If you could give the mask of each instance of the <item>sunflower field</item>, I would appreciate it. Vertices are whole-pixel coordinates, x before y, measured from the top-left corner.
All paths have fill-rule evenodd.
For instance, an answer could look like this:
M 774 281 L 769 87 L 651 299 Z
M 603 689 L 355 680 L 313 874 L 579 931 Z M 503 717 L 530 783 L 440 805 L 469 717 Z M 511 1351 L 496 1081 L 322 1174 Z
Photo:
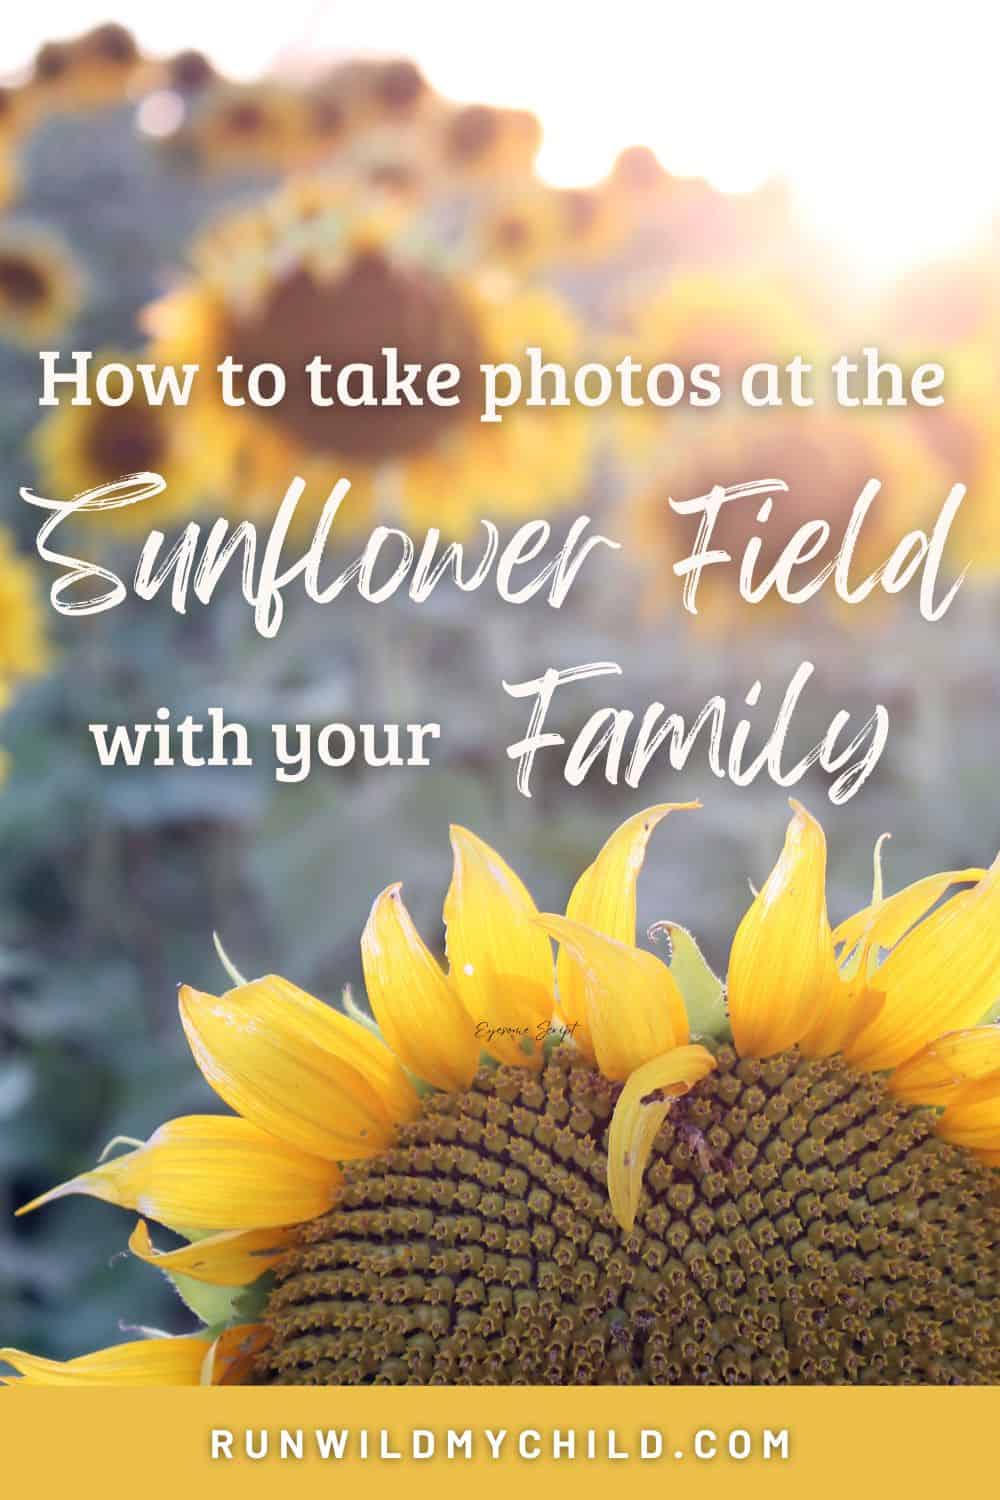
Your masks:
M 1000 275 L 996 238 L 859 287 L 780 181 L 729 194 L 634 143 L 590 186 L 552 186 L 536 167 L 544 127 L 531 111 L 444 96 L 406 56 L 347 56 L 237 81 L 198 49 L 149 56 L 122 24 L 40 44 L 32 65 L 0 86 L 0 839 L 0 1339 L 10 1368 L 30 1380 L 245 1381 L 994 1381 L 998 1377 L 995 1176 L 1000 1159 L 1000 942 L 998 678 Z M 126 474 L 163 473 L 167 487 L 147 504 L 73 516 L 57 545 L 130 581 L 145 534 L 247 521 L 265 534 L 292 477 L 306 481 L 290 538 L 304 552 L 340 475 L 352 482 L 327 543 L 327 567 L 346 570 L 378 524 L 474 548 L 489 519 L 506 535 L 539 518 L 560 542 L 581 514 L 621 548 L 557 609 L 440 587 L 416 610 L 401 593 L 375 608 L 350 588 L 324 610 L 289 592 L 280 633 L 262 641 L 234 577 L 184 612 L 129 595 L 116 610 L 73 619 L 54 611 L 36 537 L 44 515 L 19 492 L 65 500 Z M 677 401 L 516 404 L 487 424 L 472 405 L 317 405 L 306 364 L 453 363 L 465 383 L 484 361 L 524 374 L 527 349 L 567 368 L 717 364 L 725 382 L 755 361 L 831 362 L 874 343 L 908 370 L 939 360 L 947 370 L 947 402 L 874 412 Z M 749 719 L 756 754 L 801 660 L 815 664 L 790 728 L 789 764 L 823 739 L 834 702 L 859 726 L 879 703 L 893 723 L 876 775 L 836 808 L 819 763 L 787 794 L 764 775 L 744 787 L 701 752 L 652 762 L 639 788 L 592 773 L 570 786 L 556 756 L 540 755 L 525 798 L 503 747 L 524 735 L 528 711 L 499 688 L 580 662 L 617 662 L 621 675 L 580 681 L 555 698 L 545 728 L 570 742 L 603 706 L 663 706 L 691 732 L 715 696 Z M 693 614 L 673 566 L 694 544 L 694 524 L 666 499 L 780 475 L 788 494 L 766 523 L 733 506 L 713 539 L 737 560 L 759 532 L 766 567 L 801 523 L 823 516 L 837 548 L 868 479 L 883 481 L 853 549 L 855 577 L 879 571 L 905 531 L 932 528 L 951 484 L 968 486 L 940 559 L 942 587 L 965 573 L 955 611 L 929 625 L 909 588 L 850 610 L 827 588 L 801 609 L 748 606 L 722 571 L 707 570 Z M 99 764 L 89 726 L 207 719 L 217 706 L 263 751 L 272 725 L 443 724 L 428 764 L 347 764 L 276 782 L 263 752 L 244 765 Z M 39 404 L 42 353 L 84 351 L 121 372 L 121 400 Z M 232 401 L 203 381 L 185 405 L 152 400 L 141 367 L 229 361 Z M 273 364 L 290 373 L 281 402 L 250 400 L 243 371 Z

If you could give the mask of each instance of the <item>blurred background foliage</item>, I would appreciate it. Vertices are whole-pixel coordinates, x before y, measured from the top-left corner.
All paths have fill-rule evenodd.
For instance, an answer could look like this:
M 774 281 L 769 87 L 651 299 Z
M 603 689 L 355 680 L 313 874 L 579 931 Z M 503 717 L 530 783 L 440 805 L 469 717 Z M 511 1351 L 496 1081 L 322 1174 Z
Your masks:
M 593 776 L 572 790 L 554 758 L 538 760 L 531 802 L 517 795 L 503 747 L 524 733 L 525 715 L 499 688 L 553 666 L 614 659 L 625 675 L 575 687 L 552 724 L 569 736 L 603 703 L 643 709 L 654 698 L 691 719 L 712 693 L 726 694 L 734 718 L 754 678 L 764 678 L 763 734 L 799 661 L 816 661 L 818 676 L 795 719 L 789 751 L 799 755 L 825 732 L 835 704 L 865 718 L 882 701 L 892 714 L 891 743 L 874 779 L 846 807 L 830 809 L 821 777 L 802 792 L 829 827 L 833 916 L 865 900 L 874 837 L 890 828 L 889 880 L 988 861 L 997 841 L 995 611 L 996 246 L 989 242 L 862 290 L 798 217 L 781 182 L 738 195 L 674 174 L 641 144 L 622 150 L 607 178 L 586 189 L 552 189 L 534 171 L 542 127 L 530 113 L 442 98 L 407 59 L 339 59 L 300 76 L 231 83 L 198 51 L 150 59 L 119 25 L 41 46 L 31 73 L 0 90 L 0 475 L 0 663 L 7 767 L 0 812 L 0 1340 L 63 1358 L 100 1344 L 137 1304 L 172 1331 L 186 1322 L 165 1286 L 156 1307 L 153 1270 L 123 1255 L 128 1216 L 73 1198 L 20 1222 L 13 1207 L 89 1163 L 114 1134 L 143 1136 L 161 1119 L 216 1105 L 187 1056 L 175 1011 L 176 984 L 225 985 L 210 939 L 217 930 L 243 973 L 279 971 L 331 1001 L 360 978 L 357 942 L 372 896 L 398 877 L 421 928 L 441 942 L 440 905 L 449 875 L 448 822 L 468 824 L 510 858 L 544 909 L 555 909 L 614 824 L 641 804 L 702 796 L 706 810 L 654 842 L 640 892 L 642 923 L 667 916 L 693 928 L 720 969 L 752 880 L 766 874 L 783 827 L 782 793 L 765 779 L 743 792 L 712 779 L 699 750 L 682 774 L 656 768 L 635 794 Z M 295 472 L 322 501 L 324 480 L 348 472 L 355 490 L 330 546 L 346 562 L 376 519 L 468 538 L 484 514 L 505 526 L 549 514 L 558 536 L 581 511 L 625 546 L 557 611 L 440 590 L 419 610 L 398 599 L 374 609 L 349 593 L 325 611 L 293 601 L 279 637 L 264 643 L 233 590 L 181 618 L 160 602 L 69 623 L 49 611 L 33 541 L 40 514 L 16 500 L 22 484 L 59 498 L 147 467 L 165 473 L 169 490 L 155 506 L 81 522 L 81 545 L 127 576 L 145 531 L 217 516 L 267 518 Z M 316 413 L 295 382 L 280 409 L 231 411 L 202 395 L 187 408 L 38 408 L 39 349 L 95 349 L 100 357 L 199 360 L 208 368 L 230 351 L 293 368 L 318 351 L 338 364 L 396 344 L 412 359 L 518 359 L 529 343 L 564 361 L 718 362 L 725 371 L 800 353 L 822 364 L 876 340 L 886 358 L 946 363 L 948 402 L 936 411 L 748 413 L 730 399 L 713 411 L 514 412 L 495 430 L 450 414 Z M 908 527 L 930 523 L 953 481 L 970 485 L 947 565 L 971 570 L 959 606 L 938 626 L 922 623 L 906 597 L 848 612 L 820 598 L 803 611 L 729 608 L 719 596 L 697 621 L 682 613 L 671 565 L 694 540 L 665 500 L 765 474 L 790 484 L 775 531 L 824 515 L 839 538 L 863 481 L 880 476 L 886 488 L 863 549 L 878 564 Z M 428 769 L 316 771 L 299 786 L 273 784 L 269 724 L 440 720 L 444 734 Z M 258 762 L 250 769 L 99 769 L 87 724 L 148 721 L 160 705 L 201 719 L 213 703 L 250 728 Z

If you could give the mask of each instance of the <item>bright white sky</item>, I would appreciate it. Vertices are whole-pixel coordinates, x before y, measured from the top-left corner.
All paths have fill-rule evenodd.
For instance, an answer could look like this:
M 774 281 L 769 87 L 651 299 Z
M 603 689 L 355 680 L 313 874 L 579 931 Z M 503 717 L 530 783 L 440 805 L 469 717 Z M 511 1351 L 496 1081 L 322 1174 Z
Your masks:
M 996 62 L 1000 31 L 989 0 L 953 0 L 935 6 L 916 0 L 653 0 L 401 0 L 165 0 L 45 0 L 41 6 L 5 5 L 0 72 L 24 63 L 44 37 L 67 35 L 112 15 L 132 27 L 150 52 L 198 45 L 234 75 L 249 76 L 276 63 L 356 52 L 412 55 L 441 90 L 453 97 L 528 106 L 540 114 L 547 132 L 540 167 L 554 182 L 584 182 L 601 176 L 620 147 L 638 140 L 653 146 L 671 171 L 708 176 L 719 188 L 751 188 L 775 173 L 788 176 L 820 229 L 878 270 L 957 248 L 989 224 L 1000 196 Z

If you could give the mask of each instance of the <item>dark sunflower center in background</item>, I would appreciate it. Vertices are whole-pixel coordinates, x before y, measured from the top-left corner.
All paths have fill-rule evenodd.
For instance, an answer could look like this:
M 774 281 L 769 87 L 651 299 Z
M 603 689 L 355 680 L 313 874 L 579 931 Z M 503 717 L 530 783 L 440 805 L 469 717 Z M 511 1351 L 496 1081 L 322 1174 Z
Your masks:
M 162 419 L 147 406 L 130 405 L 122 408 L 94 408 L 87 440 L 87 450 L 94 467 L 101 473 L 117 476 L 161 469 L 166 455 L 166 435 Z
M 63 76 L 68 72 L 72 62 L 72 52 L 68 45 L 56 42 L 44 43 L 37 53 L 34 62 L 34 76 L 41 81 L 53 81 Z
M 570 189 L 564 191 L 560 196 L 566 230 L 572 236 L 585 235 L 592 229 L 599 216 L 599 200 L 594 192 L 583 189 Z
M 448 158 L 459 164 L 471 164 L 486 154 L 494 145 L 499 135 L 500 125 L 498 112 L 488 106 L 480 105 L 470 105 L 457 110 L 449 122 L 445 139 L 445 151 Z
M 422 74 L 415 64 L 407 60 L 399 60 L 385 65 L 379 72 L 375 86 L 375 93 L 378 100 L 389 112 L 405 112 L 415 106 L 426 90 L 426 84 Z
M 43 270 L 28 257 L 15 254 L 0 255 L 0 300 L 22 309 L 31 309 L 45 302 L 49 291 L 49 282 Z
M 268 128 L 270 121 L 267 111 L 258 103 L 247 100 L 230 104 L 223 116 L 224 125 L 233 135 L 240 136 L 254 137 L 262 133 Z
M 656 1142 L 635 1231 L 626 1236 L 611 1216 L 606 1190 L 606 1129 L 618 1090 L 594 1072 L 558 1052 L 540 1077 L 508 1068 L 480 1071 L 467 1094 L 432 1097 L 392 1152 L 350 1167 L 338 1209 L 306 1225 L 280 1271 L 266 1314 L 274 1340 L 261 1379 L 276 1384 L 465 1383 L 992 1383 L 1000 1377 L 998 1258 L 1000 1205 L 994 1173 L 932 1134 L 931 1115 L 892 1102 L 880 1081 L 860 1075 L 839 1059 L 807 1062 L 793 1051 L 763 1062 L 742 1060 L 724 1048 L 717 1071 L 675 1105 Z
M 309 127 L 315 136 L 325 141 L 334 140 L 343 133 L 347 124 L 347 114 L 343 105 L 335 99 L 319 96 L 310 101 L 308 112 Z
M 206 56 L 196 49 L 184 49 L 171 58 L 167 66 L 167 80 L 170 87 L 183 94 L 195 94 L 211 84 L 217 76 L 214 67 Z
M 375 251 L 358 254 L 344 271 L 327 282 L 300 268 L 275 284 L 256 315 L 231 324 L 226 348 L 246 367 L 263 362 L 278 363 L 288 376 L 287 392 L 282 402 L 265 413 L 316 454 L 334 453 L 368 462 L 398 458 L 431 445 L 461 417 L 480 358 L 478 336 L 466 306 L 443 277 L 392 263 Z M 376 406 L 314 405 L 310 399 L 306 365 L 318 353 L 334 367 L 325 391 L 331 395 L 337 371 L 347 364 L 371 365 L 375 369 L 374 397 L 380 403 L 386 395 L 382 349 L 397 348 L 400 372 L 408 362 L 423 366 L 412 388 L 424 405 Z M 446 394 L 460 397 L 457 406 L 432 405 L 427 398 L 426 373 L 435 363 L 454 363 L 461 372 L 460 383 Z M 351 383 L 351 396 L 360 395 L 361 385 L 356 371 Z
M 124 27 L 115 23 L 106 23 L 93 30 L 83 40 L 84 49 L 108 64 L 126 66 L 138 61 L 139 53 L 137 43 L 131 33 Z

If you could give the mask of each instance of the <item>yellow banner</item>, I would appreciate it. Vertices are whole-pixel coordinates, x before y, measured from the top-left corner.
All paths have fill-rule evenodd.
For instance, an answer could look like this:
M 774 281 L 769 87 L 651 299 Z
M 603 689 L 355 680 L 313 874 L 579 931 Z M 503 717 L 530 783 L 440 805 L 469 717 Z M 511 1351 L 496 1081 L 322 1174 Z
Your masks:
M 0 1394 L 5 1492 L 11 1495 L 92 1493 L 104 1500 L 194 1497 L 313 1496 L 384 1494 L 511 1498 L 553 1494 L 553 1486 L 571 1486 L 574 1500 L 591 1495 L 607 1500 L 609 1484 L 628 1483 L 628 1496 L 789 1497 L 944 1497 L 995 1483 L 997 1389 L 459 1389 L 10 1390 Z

